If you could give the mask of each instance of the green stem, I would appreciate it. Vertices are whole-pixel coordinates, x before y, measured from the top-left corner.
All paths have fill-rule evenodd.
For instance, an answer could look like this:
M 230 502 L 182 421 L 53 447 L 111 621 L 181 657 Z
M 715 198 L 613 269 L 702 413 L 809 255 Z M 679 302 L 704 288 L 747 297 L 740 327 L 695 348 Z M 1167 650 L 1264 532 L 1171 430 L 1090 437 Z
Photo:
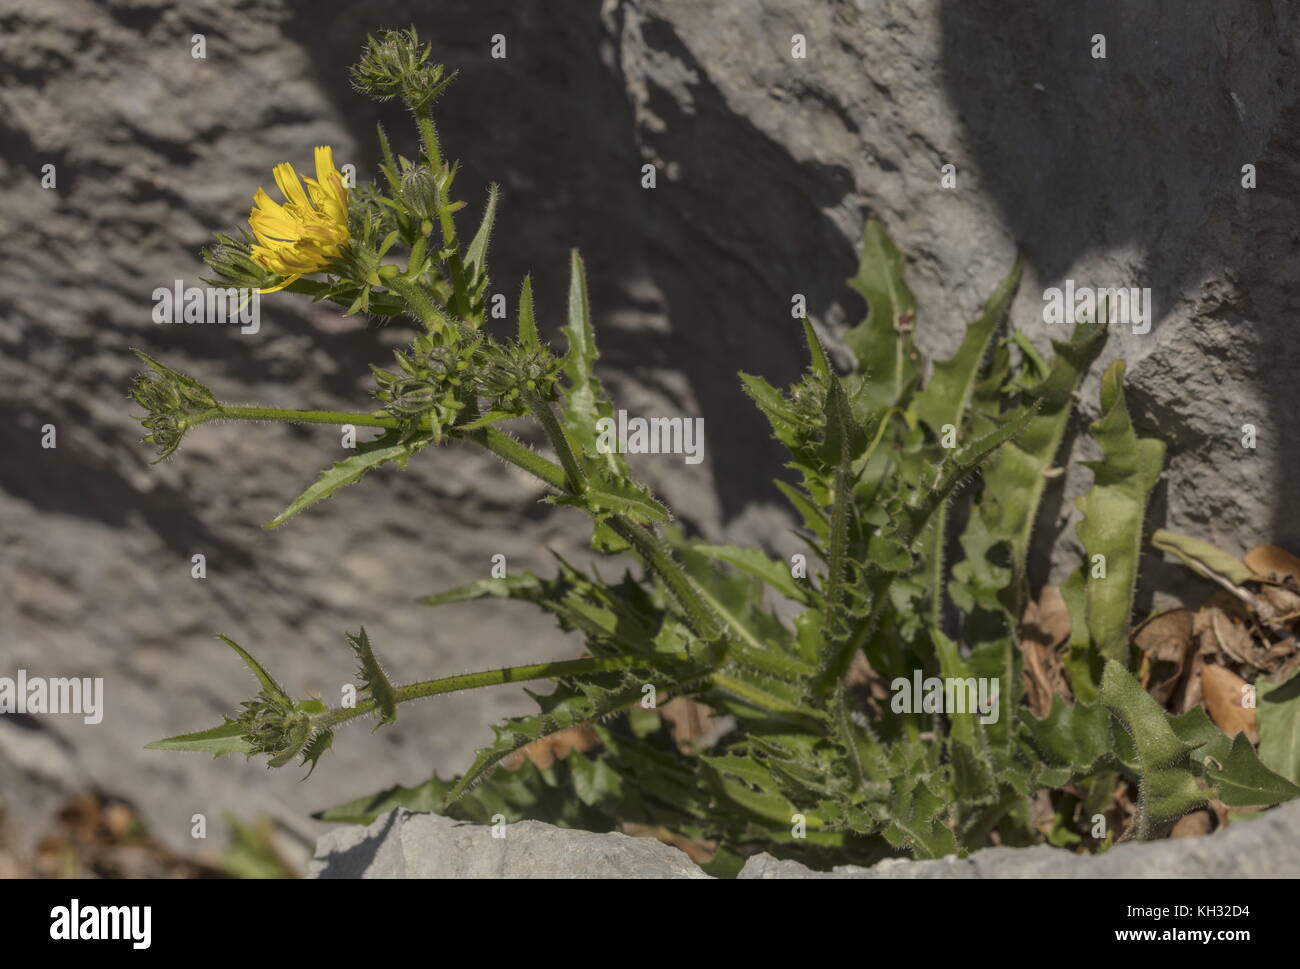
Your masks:
M 396 703 L 464 690 L 542 679 L 557 679 L 570 676 L 606 672 L 624 669 L 661 666 L 666 667 L 689 659 L 682 654 L 649 654 L 644 655 L 609 657 L 587 657 L 571 660 L 528 665 L 464 674 L 413 683 L 394 689 Z M 374 712 L 378 704 L 373 698 L 367 698 L 354 706 L 333 708 L 316 720 L 313 727 L 329 729 L 360 716 Z
M 837 465 L 833 484 L 834 492 L 830 528 L 830 545 L 827 562 L 828 575 L 823 593 L 825 613 L 823 622 L 824 642 L 817 675 L 815 681 L 823 692 L 827 693 L 842 680 L 852 656 L 851 645 L 839 641 L 845 621 L 843 595 L 849 534 L 848 513 L 852 497 L 849 480 L 850 458 L 845 449 Z
M 648 567 L 662 578 L 669 591 L 681 606 L 692 629 L 704 642 L 713 642 L 722 635 L 722 629 L 715 615 L 701 597 L 694 584 L 672 555 L 667 545 L 652 528 L 635 524 L 622 517 L 611 517 L 605 521 L 612 531 L 630 545 L 641 557 Z
M 964 848 L 975 850 L 985 845 L 991 833 L 1007 814 L 1013 809 L 1023 796 L 1013 791 L 1009 791 L 999 800 L 983 810 L 967 829 L 960 839 Z
M 574 495 L 580 495 L 588 491 L 587 475 L 580 462 L 565 431 L 557 419 L 549 403 L 536 391 L 524 394 L 524 401 L 534 416 L 542 426 L 566 473 L 568 482 L 567 490 Z
M 534 393 L 526 401 L 546 432 L 563 465 L 559 466 L 543 458 L 531 449 L 491 428 L 471 432 L 468 438 L 483 445 L 503 459 L 523 468 L 553 487 L 573 494 L 580 493 L 574 483 L 579 481 L 582 491 L 587 489 L 587 480 L 568 439 L 548 403 Z M 610 528 L 636 551 L 650 568 L 662 578 L 670 592 L 682 607 L 694 632 L 707 643 L 718 639 L 723 632 L 716 618 L 660 537 L 653 530 L 613 516 L 606 521 Z
M 191 426 L 214 420 L 226 419 L 252 421 L 270 421 L 340 425 L 347 424 L 370 427 L 393 428 L 397 426 L 397 421 L 391 417 L 360 413 L 334 411 L 285 409 L 253 406 L 238 406 L 222 404 L 215 408 L 190 417 Z
M 426 158 L 435 176 L 440 175 L 443 163 L 438 136 L 433 122 L 431 109 L 426 108 L 418 114 L 417 122 Z M 439 187 L 437 201 L 439 209 L 439 216 L 445 248 L 452 248 L 456 242 L 456 232 L 451 213 L 445 211 L 447 201 Z
M 839 736 L 841 745 L 845 748 L 853 790 L 861 789 L 865 775 L 854 725 L 851 720 L 848 704 L 848 688 L 841 682 L 834 695 L 831 706 L 833 728 Z
M 504 460 L 519 467 L 540 479 L 545 483 L 561 491 L 566 490 L 568 482 L 567 476 L 563 468 L 545 458 L 526 445 L 493 428 L 489 427 L 470 432 L 466 437 L 484 447 Z
M 446 326 L 448 321 L 445 316 L 437 307 L 429 293 L 417 282 L 410 281 L 398 275 L 384 278 L 384 285 L 400 298 L 421 321 L 429 331 L 435 332 Z

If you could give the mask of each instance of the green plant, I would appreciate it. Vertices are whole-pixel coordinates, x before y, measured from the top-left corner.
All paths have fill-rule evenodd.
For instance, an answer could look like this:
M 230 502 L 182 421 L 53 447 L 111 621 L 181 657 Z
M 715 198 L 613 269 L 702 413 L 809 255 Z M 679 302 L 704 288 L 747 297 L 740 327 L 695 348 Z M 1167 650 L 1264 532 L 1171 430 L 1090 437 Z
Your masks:
M 597 422 L 614 411 L 594 370 L 597 354 L 582 261 L 573 253 L 563 357 L 540 341 L 529 280 L 521 288 L 515 336 L 492 334 L 484 324 L 487 244 L 494 220 L 496 191 L 468 248 L 459 244 L 450 192 L 456 169 L 441 158 L 431 107 L 448 80 L 412 32 L 387 32 L 371 42 L 353 81 L 375 97 L 401 96 L 416 117 L 421 149 L 414 161 L 395 155 L 381 129 L 383 182 L 346 195 L 348 236 L 336 257 L 288 240 L 221 237 L 205 257 L 223 283 L 293 291 L 382 317 L 414 316 L 422 328 L 391 372 L 375 368 L 377 410 L 354 414 L 229 406 L 193 380 L 153 360 L 132 390 L 153 444 L 169 456 L 190 427 L 215 419 L 301 421 L 381 428 L 382 434 L 327 471 L 270 524 L 275 527 L 384 463 L 402 465 L 429 445 L 478 444 L 549 485 L 550 501 L 588 516 L 595 551 L 634 557 L 640 568 L 611 581 L 559 558 L 554 578 L 526 573 L 477 581 L 424 599 L 425 605 L 501 597 L 531 602 L 586 638 L 585 657 L 394 686 L 385 676 L 364 629 L 349 638 L 359 661 L 363 697 L 351 708 L 292 698 L 244 649 L 227 640 L 260 681 L 261 692 L 220 727 L 156 742 L 152 748 L 267 755 L 272 767 L 300 758 L 314 769 L 342 723 L 366 715 L 391 724 L 404 701 L 475 687 L 536 680 L 553 682 L 536 715 L 509 720 L 463 776 L 386 790 L 322 813 L 323 819 L 365 822 L 398 804 L 484 822 L 498 814 L 603 830 L 636 822 L 718 845 L 709 870 L 731 874 L 756 847 L 822 864 L 899 854 L 934 857 L 991 843 L 1109 844 L 1092 817 L 1119 819 L 1112 796 L 1125 777 L 1141 787 L 1141 813 L 1125 834 L 1150 838 L 1219 789 L 1245 792 L 1237 803 L 1271 804 L 1300 792 L 1199 716 L 1166 717 L 1125 669 L 1143 511 L 1160 469 L 1162 446 L 1136 436 L 1125 405 L 1121 362 L 1103 376 L 1094 486 L 1079 500 L 1089 564 L 1064 587 L 1072 615 L 1068 697 L 1056 696 L 1046 717 L 1031 716 L 1022 701 L 1019 623 L 1028 595 L 1026 562 L 1035 520 L 1067 430 L 1080 380 L 1105 343 L 1105 325 L 1082 325 L 1045 360 L 1023 334 L 1004 332 L 1020 266 L 997 289 L 951 359 L 936 363 L 929 381 L 911 334 L 917 309 L 898 252 L 877 222 L 868 222 L 854 288 L 867 300 L 868 317 L 845 335 L 858 363 L 849 375 L 836 374 L 809 320 L 803 320 L 810 369 L 786 391 L 742 373 L 743 385 L 790 454 L 791 479 L 776 482 L 799 516 L 805 551 L 787 563 L 760 550 L 712 545 L 682 535 L 621 455 L 598 448 Z M 544 767 L 491 770 L 532 741 L 588 723 L 598 743 Z M 659 711 L 667 697 L 688 697 L 728 720 L 719 738 L 679 746 Z M 494 426 L 515 417 L 536 420 L 556 457 L 554 462 Z M 769 608 L 773 595 L 798 614 L 786 622 Z M 1047 806 L 1050 825 L 1033 822 L 1031 806 Z M 317 266 L 292 279 L 271 270 Z M 962 551 L 950 570 L 944 557 L 954 544 Z

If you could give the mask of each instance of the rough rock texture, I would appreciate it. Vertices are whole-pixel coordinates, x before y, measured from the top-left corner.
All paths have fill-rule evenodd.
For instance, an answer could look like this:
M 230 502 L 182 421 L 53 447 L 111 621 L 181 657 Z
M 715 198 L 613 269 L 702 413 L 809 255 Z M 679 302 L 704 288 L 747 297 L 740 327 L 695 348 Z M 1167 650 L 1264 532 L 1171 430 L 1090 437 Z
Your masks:
M 478 0 L 436 4 L 373 0 L 321 9 L 307 0 L 4 0 L 0 15 L 0 549 L 0 674 L 104 675 L 109 713 L 98 727 L 59 717 L 0 718 L 0 805 L 13 835 L 30 839 L 65 792 L 94 785 L 134 799 L 162 838 L 188 847 L 192 814 L 207 814 L 215 844 L 224 812 L 276 814 L 312 841 L 304 813 L 391 783 L 463 768 L 491 719 L 528 708 L 517 690 L 482 692 L 406 707 L 395 729 L 345 732 L 309 783 L 241 761 L 142 751 L 147 740 L 216 722 L 251 691 L 251 679 L 211 634 L 220 630 L 252 649 L 292 688 L 334 698 L 353 673 L 342 633 L 363 624 L 399 679 L 569 654 L 577 647 L 525 608 L 419 610 L 413 597 L 483 575 L 498 551 L 515 567 L 549 568 L 546 545 L 575 556 L 562 511 L 537 504 L 538 490 L 479 455 L 428 454 L 404 474 L 382 473 L 276 533 L 258 528 L 342 452 L 332 429 L 221 425 L 192 434 L 175 460 L 152 468 L 122 392 L 135 370 L 132 345 L 191 372 L 231 399 L 288 406 L 365 407 L 367 367 L 407 338 L 402 325 L 377 328 L 286 296 L 265 300 L 260 334 L 150 322 L 151 290 L 201 275 L 196 251 L 212 231 L 236 226 L 273 165 L 328 142 L 365 177 L 374 167 L 373 121 L 382 117 L 401 144 L 406 120 L 349 92 L 344 73 L 369 29 L 414 23 L 461 76 L 445 101 L 444 142 L 467 163 L 458 192 L 476 208 L 492 178 L 505 188 L 491 260 L 495 284 L 512 296 L 524 271 L 534 270 L 545 326 L 557 327 L 569 246 L 587 254 L 606 377 L 632 413 L 705 416 L 706 463 L 647 457 L 638 464 L 687 525 L 714 538 L 758 539 L 780 554 L 798 551 L 769 484 L 778 456 L 732 374 L 742 368 L 784 382 L 804 366 L 790 295 L 801 292 L 831 337 L 863 309 L 845 290 L 863 217 L 879 214 L 905 250 L 922 306 L 918 337 L 929 352 L 945 352 L 1022 243 L 1030 268 L 1014 317 L 1041 346 L 1053 335 L 1041 321 L 1041 289 L 1059 280 L 1153 287 L 1158 321 L 1148 336 L 1117 335 L 1110 350 L 1130 358 L 1139 426 L 1170 440 L 1170 473 L 1153 518 L 1239 550 L 1264 541 L 1300 545 L 1299 480 L 1285 443 L 1300 397 L 1291 327 L 1300 305 L 1296 8 L 1282 0 L 1230 5 L 1122 2 L 996 4 L 993 0 L 716 0 L 611 0 L 555 6 Z M 1258 450 L 1238 446 L 1243 422 L 1259 427 Z M 661 167 L 656 190 L 639 187 L 646 160 Z M 1095 32 L 1108 36 L 1107 60 L 1087 56 Z M 957 166 L 958 189 L 939 188 L 942 164 Z M 790 36 L 806 34 L 808 58 L 791 60 Z M 509 39 L 504 61 L 488 56 L 493 33 Z M 1258 189 L 1240 188 L 1245 163 L 1258 165 Z M 57 189 L 40 188 L 42 165 L 56 165 Z M 208 578 L 189 577 L 194 554 L 207 556 Z M 207 59 L 190 57 L 194 33 L 206 36 Z M 44 424 L 57 427 L 58 448 L 40 447 Z M 1044 521 L 1073 507 L 1049 500 Z
M 707 877 L 683 853 L 653 839 L 569 830 L 530 821 L 505 826 L 503 838 L 495 838 L 492 827 L 459 823 L 443 817 L 397 809 L 366 827 L 344 826 L 321 836 L 308 874 L 321 878 L 700 878 Z M 872 867 L 841 866 L 830 872 L 816 872 L 795 861 L 780 861 L 765 853 L 748 859 L 739 879 L 816 878 L 820 879 L 1173 878 L 1207 878 L 1300 877 L 1300 803 L 1292 803 L 1252 820 L 1239 820 L 1217 835 L 1121 845 L 1100 856 L 1081 856 L 1045 845 L 1026 849 L 992 848 L 975 852 L 965 859 L 951 857 L 933 861 L 888 860 Z
M 953 856 L 933 861 L 888 860 L 872 867 L 841 866 L 828 873 L 812 871 L 797 862 L 777 860 L 766 853 L 750 858 L 738 877 L 744 879 L 803 878 L 869 879 L 996 878 L 1300 878 L 1300 803 L 1293 803 L 1272 810 L 1257 819 L 1236 821 L 1225 830 L 1207 837 L 1177 838 L 1148 843 L 1120 845 L 1099 856 L 1080 856 L 1045 845 L 1025 849 L 993 848 L 976 851 L 964 860 Z
M 805 292 L 817 318 L 857 320 L 840 284 L 864 211 L 881 217 L 909 257 L 909 276 L 921 304 L 917 340 L 931 354 L 946 354 L 1021 246 L 1029 265 L 1012 319 L 1041 346 L 1061 334 L 1043 322 L 1043 290 L 1073 278 L 1078 285 L 1151 287 L 1156 319 L 1148 335 L 1118 329 L 1083 390 L 1084 411 L 1095 416 L 1097 380 L 1105 364 L 1121 354 L 1128 360 L 1137 424 L 1170 444 L 1167 483 L 1154 501 L 1153 520 L 1241 551 L 1262 542 L 1300 544 L 1300 523 L 1289 510 L 1300 496 L 1300 467 L 1286 443 L 1300 397 L 1294 375 L 1300 362 L 1289 323 L 1299 308 L 1300 124 L 1296 65 L 1300 10 L 1279 0 L 1251 5 L 1182 5 L 1164 2 L 1000 3 L 995 0 L 860 0 L 824 5 L 788 0 L 707 4 L 632 0 L 618 7 L 621 61 L 645 150 L 675 174 L 673 213 L 724 256 L 696 264 L 700 292 L 726 266 L 716 291 L 731 300 L 742 279 L 763 279 L 753 314 L 777 325 L 792 292 Z M 1043 521 L 1072 539 L 1075 509 L 1049 495 Z M 1089 484 L 1090 473 L 1078 469 L 1064 484 L 1067 497 Z M 1241 448 L 1241 426 L 1250 422 L 1260 434 L 1255 451 Z M 672 302 L 675 322 L 699 304 L 693 297 Z M 1256 165 L 1258 188 L 1242 188 L 1242 165 Z M 795 33 L 807 38 L 807 59 L 790 57 Z M 941 188 L 941 168 L 955 165 L 957 189 Z M 1092 37 L 1107 37 L 1106 60 L 1091 57 Z M 1060 556 L 1055 578 L 1074 564 Z M 1043 541 L 1036 571 L 1047 571 Z
M 598 834 L 564 829 L 529 820 L 498 829 L 505 835 L 496 838 L 492 827 L 460 823 L 437 815 L 414 813 L 398 808 L 366 827 L 337 828 L 320 839 L 309 873 L 310 877 L 326 878 L 709 878 L 684 853 L 652 838 L 636 838 L 617 833 Z

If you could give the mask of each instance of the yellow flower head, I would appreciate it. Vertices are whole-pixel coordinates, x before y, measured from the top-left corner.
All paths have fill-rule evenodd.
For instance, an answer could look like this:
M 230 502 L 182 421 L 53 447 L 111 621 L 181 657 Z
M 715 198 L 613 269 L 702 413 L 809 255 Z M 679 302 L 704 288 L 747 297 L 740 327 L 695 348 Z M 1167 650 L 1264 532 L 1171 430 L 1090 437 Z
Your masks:
M 286 277 L 280 284 L 259 291 L 265 293 L 278 291 L 305 275 L 321 270 L 338 257 L 349 239 L 347 218 L 348 192 L 344 186 L 342 173 L 335 169 L 331 147 L 315 147 L 316 179 L 304 178 L 307 188 L 305 192 L 294 167 L 288 162 L 275 166 L 274 177 L 286 201 L 283 205 L 276 203 L 261 187 L 257 191 L 248 221 L 257 241 L 251 246 L 251 258 L 264 269 Z

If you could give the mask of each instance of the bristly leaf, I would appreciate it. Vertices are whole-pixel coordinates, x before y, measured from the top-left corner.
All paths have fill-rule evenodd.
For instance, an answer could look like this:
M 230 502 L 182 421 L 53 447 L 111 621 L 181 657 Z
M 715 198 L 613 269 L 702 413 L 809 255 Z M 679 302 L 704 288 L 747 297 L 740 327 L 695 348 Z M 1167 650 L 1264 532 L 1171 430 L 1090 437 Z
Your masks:
M 933 485 L 911 513 L 914 535 L 918 534 L 927 525 L 932 514 L 970 474 L 983 465 L 986 460 L 1001 447 L 1018 436 L 1025 429 L 1035 412 L 1032 407 L 1008 413 L 999 427 L 946 458 L 938 470 Z
M 1054 696 L 1048 716 L 1040 720 L 1031 716 L 1025 717 L 1023 721 L 1031 742 L 1040 755 L 1045 766 L 1065 769 L 1073 776 L 1089 773 L 1095 769 L 1102 760 L 1112 753 L 1109 716 L 1106 708 L 1100 704 L 1065 704 L 1059 696 Z
M 788 566 L 782 562 L 773 560 L 759 550 L 726 545 L 697 545 L 692 546 L 695 551 L 727 563 L 758 578 L 791 600 L 808 604 L 810 600 L 809 588 L 794 579 Z
M 853 416 L 847 398 L 839 379 L 829 381 L 825 403 L 825 436 L 822 459 L 833 471 L 833 489 L 826 579 L 823 591 L 823 645 L 814 689 L 821 693 L 828 693 L 840 683 L 852 658 L 853 646 L 850 618 L 849 562 L 850 520 L 853 504 L 851 468 L 853 459 L 863 449 L 865 436 Z
M 382 160 L 380 167 L 394 196 L 399 195 L 401 191 L 401 185 L 397 163 L 391 148 L 390 143 L 382 124 L 377 124 L 378 139 L 380 144 Z
M 986 302 L 980 315 L 967 326 L 961 345 L 950 359 L 933 363 L 933 372 L 925 388 L 915 396 L 916 415 L 926 422 L 936 436 L 941 435 L 945 424 L 950 424 L 960 429 L 979 376 L 981 362 L 985 359 L 992 341 L 1005 321 L 1018 288 L 1023 268 L 1023 260 L 1018 257 L 1013 267 Z
M 310 777 L 324 753 L 332 746 L 334 735 L 333 730 L 323 729 L 316 732 L 304 747 L 301 752 L 304 764 L 310 764 L 306 777 Z
M 1300 783 L 1300 671 L 1280 683 L 1259 683 L 1257 709 L 1260 737 L 1259 755 L 1264 764 L 1293 783 Z
M 865 396 L 872 410 L 879 413 L 898 404 L 914 385 L 919 373 L 920 357 L 911 336 L 917 301 L 904 280 L 902 255 L 889 238 L 880 222 L 873 219 L 868 221 L 864 229 L 861 260 L 858 273 L 847 282 L 868 302 L 868 315 L 865 321 L 845 334 L 845 340 L 857 356 L 859 369 L 867 378 Z
M 244 725 L 237 721 L 229 720 L 219 726 L 206 730 L 174 736 L 147 744 L 146 749 L 163 750 L 195 751 L 212 753 L 215 758 L 230 753 L 252 754 L 252 747 L 244 737 Z
M 980 367 L 996 334 L 1004 324 L 1019 284 L 1023 262 L 1018 258 L 1009 274 L 987 301 L 980 316 L 967 326 L 962 344 L 951 359 L 936 362 L 929 383 L 915 398 L 916 414 L 941 441 L 947 428 L 951 428 L 954 434 L 968 426 L 966 414 L 979 377 Z M 946 504 L 937 510 L 928 532 L 923 557 L 929 585 L 930 623 L 937 626 L 941 618 L 943 601 L 943 553 L 946 535 Z
M 668 510 L 650 494 L 649 489 L 630 478 L 620 478 L 606 473 L 602 470 L 590 482 L 588 488 L 580 495 L 560 495 L 550 496 L 545 500 L 551 503 L 579 507 L 598 519 L 612 514 L 623 516 L 638 524 L 661 523 L 669 522 L 670 516 Z
M 420 604 L 433 606 L 492 597 L 518 599 L 526 601 L 538 601 L 544 590 L 543 581 L 530 571 L 517 574 L 477 580 L 441 593 L 429 595 L 418 600 Z
M 521 345 L 531 348 L 536 348 L 540 346 L 538 331 L 534 313 L 534 304 L 531 275 L 526 275 L 521 288 L 518 311 L 518 338 Z
M 486 253 L 493 225 L 499 193 L 498 186 L 494 183 L 489 188 L 488 198 L 481 224 L 465 255 L 465 269 L 471 285 L 482 276 L 486 276 Z
M 397 715 L 397 704 L 396 691 L 375 656 L 365 629 L 361 627 L 358 635 L 347 634 L 348 639 L 356 654 L 360 664 L 359 675 L 362 687 L 376 702 L 380 718 L 378 726 L 393 722 Z
M 1078 700 L 1085 703 L 1094 703 L 1099 697 L 1098 686 L 1101 673 L 1101 658 L 1093 646 L 1086 622 L 1086 580 L 1082 569 L 1075 569 L 1059 587 L 1069 615 L 1070 623 L 1069 651 L 1066 661 L 1072 691 Z
M 1231 740 L 1210 721 L 1204 707 L 1195 707 L 1186 713 L 1170 720 L 1170 724 L 1179 739 L 1194 746 L 1191 758 L 1203 767 L 1207 780 L 1219 788 L 1219 800 L 1231 806 L 1267 806 L 1290 800 L 1300 795 L 1300 787 L 1282 774 L 1270 769 L 1242 734 L 1235 735 Z M 1260 690 L 1261 697 L 1267 692 Z
M 329 497 L 339 488 L 355 483 L 367 472 L 391 461 L 404 468 L 411 455 L 430 443 L 428 434 L 403 442 L 398 431 L 389 429 L 378 439 L 358 445 L 357 452 L 322 472 L 319 479 L 307 489 L 282 512 L 264 527 L 269 529 L 279 527 L 313 504 Z
M 1261 763 L 1252 745 L 1242 732 L 1233 737 L 1227 756 L 1215 764 L 1207 763 L 1206 777 L 1217 788 L 1219 800 L 1230 806 L 1267 806 L 1291 800 L 1300 795 L 1300 786 L 1274 772 Z
M 446 805 L 456 801 L 475 783 L 502 760 L 535 740 L 563 729 L 598 719 L 636 702 L 642 695 L 641 684 L 618 677 L 614 687 L 600 686 L 593 682 L 578 682 L 571 688 L 561 687 L 550 697 L 541 697 L 531 693 L 543 707 L 544 714 L 514 718 L 494 729 L 497 735 L 495 742 L 479 751 L 474 762 L 446 796 Z
M 562 365 L 566 384 L 563 405 L 563 422 L 565 431 L 581 453 L 619 477 L 631 478 L 630 471 L 622 455 L 614 452 L 602 453 L 597 448 L 598 431 L 597 424 L 601 418 L 614 418 L 614 410 L 594 369 L 598 354 L 590 313 L 584 264 L 576 249 L 571 254 L 571 272 L 566 326 L 562 329 L 569 345 Z
M 1024 392 L 1023 398 L 1034 403 L 1037 409 L 1021 434 L 998 451 L 983 471 L 985 484 L 978 511 L 993 538 L 1010 542 L 1015 599 L 1024 599 L 1025 565 L 1037 515 L 1052 467 L 1065 435 L 1074 406 L 1074 394 L 1088 368 L 1104 346 L 1108 334 L 1105 326 L 1076 326 L 1071 342 L 1052 341 L 1056 352 L 1047 375 Z
M 894 846 L 908 848 L 917 859 L 933 859 L 957 852 L 958 848 L 954 834 L 945 824 L 943 815 L 948 804 L 931 790 L 924 779 L 894 778 L 890 803 L 890 825 L 885 832 L 886 839 Z
M 231 647 L 254 673 L 262 688 L 268 696 L 277 701 L 286 705 L 291 705 L 293 701 L 262 666 L 244 649 L 228 637 L 218 634 L 216 637 Z
M 1085 547 L 1089 568 L 1100 562 L 1105 575 L 1090 572 L 1086 588 L 1086 617 L 1091 638 L 1101 654 L 1111 659 L 1125 659 L 1128 650 L 1131 613 L 1142 544 L 1143 523 L 1148 497 L 1159 479 L 1165 452 L 1165 444 L 1155 439 L 1137 437 L 1128 413 L 1123 393 L 1124 363 L 1116 360 L 1103 375 L 1101 386 L 1102 417 L 1090 428 L 1103 452 L 1104 460 L 1086 463 L 1094 472 L 1093 488 L 1075 500 L 1084 515 L 1076 530 Z
M 1102 681 L 1101 700 L 1134 740 L 1141 777 L 1140 815 L 1134 832 L 1139 840 L 1149 840 L 1160 836 L 1181 816 L 1205 804 L 1210 798 L 1219 796 L 1218 790 L 1199 787 L 1191 767 L 1191 754 L 1202 742 L 1184 742 L 1174 731 L 1168 718 L 1159 705 L 1118 662 L 1111 660 L 1106 663 Z
M 829 378 L 831 371 L 826 352 L 822 343 L 816 332 L 810 319 L 805 315 L 802 320 L 805 338 L 809 350 L 811 367 L 815 376 L 822 378 Z

